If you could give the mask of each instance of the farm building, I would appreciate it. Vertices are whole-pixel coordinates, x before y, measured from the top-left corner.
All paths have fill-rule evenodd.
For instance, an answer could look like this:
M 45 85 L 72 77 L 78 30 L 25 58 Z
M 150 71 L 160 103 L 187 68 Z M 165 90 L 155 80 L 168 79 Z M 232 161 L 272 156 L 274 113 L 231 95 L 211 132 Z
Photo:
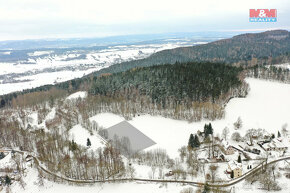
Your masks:
M 237 162 L 238 161 L 234 161 L 232 160 L 228 162 L 228 168 L 227 173 L 231 173 L 233 170 L 234 178 L 236 178 L 242 176 L 242 164 Z

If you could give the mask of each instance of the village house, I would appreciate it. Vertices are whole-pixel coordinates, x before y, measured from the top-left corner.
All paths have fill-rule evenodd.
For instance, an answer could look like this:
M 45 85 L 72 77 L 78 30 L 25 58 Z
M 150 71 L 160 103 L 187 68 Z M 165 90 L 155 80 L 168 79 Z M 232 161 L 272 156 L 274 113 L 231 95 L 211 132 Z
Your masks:
M 261 151 L 255 148 L 253 148 L 245 147 L 244 149 L 245 151 L 259 155 Z
M 230 155 L 234 154 L 236 150 L 233 148 L 234 147 L 230 145 L 227 141 L 223 141 L 224 149 L 225 149 L 225 153 L 226 155 Z
M 286 146 L 281 142 L 276 139 L 272 139 L 274 140 L 270 140 L 272 141 L 268 143 L 264 143 L 262 146 L 265 150 L 266 151 L 276 151 L 283 152 L 287 150 L 289 148 Z
M 228 168 L 227 173 L 229 173 L 230 174 L 233 170 L 233 177 L 236 178 L 242 176 L 242 164 L 237 162 L 237 161 L 232 160 L 228 162 Z

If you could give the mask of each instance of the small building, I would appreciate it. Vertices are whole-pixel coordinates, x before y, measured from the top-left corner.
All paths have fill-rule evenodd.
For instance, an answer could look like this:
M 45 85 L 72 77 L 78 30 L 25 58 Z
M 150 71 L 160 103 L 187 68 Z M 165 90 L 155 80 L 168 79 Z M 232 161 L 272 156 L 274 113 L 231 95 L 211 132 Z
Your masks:
M 226 154 L 229 155 L 231 155 L 235 153 L 235 148 L 234 150 L 233 146 L 228 146 L 226 150 Z
M 272 151 L 283 152 L 287 150 L 289 148 L 286 146 L 281 142 L 276 139 L 275 139 L 271 140 L 271 142 L 267 143 L 266 143 L 262 145 L 266 152 L 267 151 Z
M 231 173 L 233 170 L 234 178 L 236 178 L 242 176 L 242 164 L 237 162 L 237 161 L 232 160 L 228 162 L 228 168 L 227 173 Z
M 225 150 L 225 154 L 227 155 L 231 155 L 235 153 L 236 150 L 233 148 L 234 147 L 230 145 L 228 141 L 223 141 L 223 145 Z
M 245 151 L 259 155 L 261 151 L 259 149 L 246 147 L 247 148 L 244 148 Z

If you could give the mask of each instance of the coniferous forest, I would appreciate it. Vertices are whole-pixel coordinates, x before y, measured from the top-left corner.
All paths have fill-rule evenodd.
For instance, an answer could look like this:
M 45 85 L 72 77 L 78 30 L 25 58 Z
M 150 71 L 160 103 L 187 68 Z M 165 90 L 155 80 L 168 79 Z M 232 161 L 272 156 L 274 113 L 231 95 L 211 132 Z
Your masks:
M 181 64 L 177 63 L 174 65 L 164 65 L 140 68 L 134 68 L 128 71 L 98 78 L 97 77 L 90 91 L 91 94 L 98 94 L 113 97 L 124 97 L 132 100 L 142 95 L 149 96 L 153 102 L 159 103 L 165 106 L 167 101 L 170 99 L 175 103 L 182 102 L 189 103 L 194 101 L 203 102 L 211 100 L 213 102 L 219 99 L 220 96 L 228 92 L 230 88 L 234 88 L 240 86 L 242 83 L 238 76 L 242 69 L 222 64 L 202 63 L 187 63 Z
M 196 121 L 204 118 L 213 119 L 220 118 L 224 115 L 223 107 L 230 98 L 238 96 L 242 97 L 246 95 L 248 90 L 248 85 L 243 80 L 242 74 L 242 69 L 224 64 L 216 63 L 194 63 L 177 63 L 173 65 L 162 65 L 147 67 L 134 68 L 125 72 L 110 74 L 94 78 L 94 82 L 89 90 L 90 94 L 96 97 L 101 97 L 111 101 L 126 103 L 125 108 L 127 113 L 142 113 L 157 114 L 149 112 L 157 110 L 158 112 L 167 111 L 160 114 L 170 117 L 185 119 Z

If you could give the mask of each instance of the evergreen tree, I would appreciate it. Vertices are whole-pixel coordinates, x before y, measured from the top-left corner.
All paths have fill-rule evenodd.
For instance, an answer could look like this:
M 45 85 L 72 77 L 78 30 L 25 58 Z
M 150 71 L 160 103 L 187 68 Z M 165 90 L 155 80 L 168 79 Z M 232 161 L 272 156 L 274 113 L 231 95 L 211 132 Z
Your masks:
M 213 129 L 211 123 L 208 124 L 210 125 L 205 124 L 204 129 L 205 138 L 206 138 L 211 134 L 212 136 L 213 132 Z
M 5 155 L 2 151 L 0 154 L 0 159 L 2 159 L 6 156 Z
M 233 180 L 234 177 L 234 173 L 232 169 L 230 176 Z
M 89 138 L 87 138 L 87 146 L 90 147 L 91 146 L 91 142 Z
M 239 154 L 238 159 L 238 163 L 242 163 L 241 156 Z
M 75 143 L 73 139 L 71 143 L 70 142 L 70 147 L 71 151 L 75 151 L 77 148 L 77 146 L 76 141 Z
M 206 123 L 204 126 L 204 134 L 206 139 L 208 135 L 209 134 L 208 131 L 208 125 Z
M 275 134 L 272 134 L 271 138 L 274 139 L 275 138 Z
M 213 129 L 211 123 L 209 123 L 208 128 L 208 133 L 212 135 L 213 133 Z
M 282 137 L 281 136 L 281 134 L 279 130 L 278 132 L 278 138 Z
M 210 188 L 207 182 L 206 182 L 204 186 L 204 188 L 203 193 L 208 193 L 210 190 Z
M 11 185 L 11 178 L 10 177 L 6 175 L 5 180 L 5 184 L 7 185 Z
M 200 143 L 199 139 L 197 135 L 195 135 L 194 144 L 195 147 L 200 147 Z
M 190 148 L 194 148 L 194 142 L 195 140 L 193 134 L 190 134 L 190 139 L 189 137 L 188 145 Z

